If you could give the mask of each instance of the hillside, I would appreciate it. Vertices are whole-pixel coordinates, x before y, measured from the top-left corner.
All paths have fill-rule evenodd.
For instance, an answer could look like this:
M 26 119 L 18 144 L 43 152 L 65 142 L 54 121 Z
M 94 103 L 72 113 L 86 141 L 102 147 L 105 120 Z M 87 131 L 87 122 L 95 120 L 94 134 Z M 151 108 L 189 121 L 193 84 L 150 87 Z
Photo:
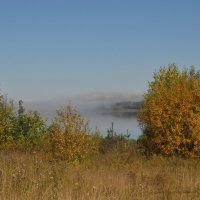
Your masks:
M 122 102 L 116 103 L 111 106 L 112 110 L 117 111 L 138 111 L 140 108 L 142 103 L 141 101 L 139 102 L 133 102 L 130 101 L 126 102 Z

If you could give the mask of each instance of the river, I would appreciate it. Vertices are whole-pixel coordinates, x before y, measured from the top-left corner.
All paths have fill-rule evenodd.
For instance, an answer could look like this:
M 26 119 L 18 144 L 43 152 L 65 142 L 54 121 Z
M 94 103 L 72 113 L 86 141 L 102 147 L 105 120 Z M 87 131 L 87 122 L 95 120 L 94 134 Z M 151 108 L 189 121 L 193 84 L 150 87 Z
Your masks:
M 114 131 L 118 134 L 126 134 L 127 132 L 131 134 L 130 138 L 136 139 L 142 134 L 141 130 L 139 127 L 136 117 L 136 113 L 132 113 L 114 112 L 106 113 L 90 112 L 86 112 L 82 114 L 89 120 L 90 127 L 94 130 L 95 130 L 97 126 L 101 134 L 106 135 L 107 133 L 107 129 L 110 128 L 111 128 L 113 122 L 114 127 Z

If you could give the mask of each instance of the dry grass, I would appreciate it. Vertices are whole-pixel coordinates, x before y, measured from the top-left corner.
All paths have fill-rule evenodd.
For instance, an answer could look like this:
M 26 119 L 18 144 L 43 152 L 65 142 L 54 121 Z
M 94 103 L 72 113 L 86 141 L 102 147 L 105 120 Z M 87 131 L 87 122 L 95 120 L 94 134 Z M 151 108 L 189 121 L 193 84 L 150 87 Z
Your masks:
M 114 199 L 121 200 L 169 200 L 185 200 L 187 199 L 200 200 L 200 161 L 178 159 L 176 158 L 166 159 L 168 158 L 155 157 L 149 160 L 138 156 L 133 156 L 127 162 L 126 156 L 120 156 L 117 154 L 109 154 L 93 158 L 82 164 L 70 165 L 64 161 L 56 162 L 49 159 L 47 155 L 40 153 L 1 151 L 0 154 L 0 199 L 5 200 L 10 200 L 21 199 L 26 200 L 55 199 L 78 200 L 110 200 Z

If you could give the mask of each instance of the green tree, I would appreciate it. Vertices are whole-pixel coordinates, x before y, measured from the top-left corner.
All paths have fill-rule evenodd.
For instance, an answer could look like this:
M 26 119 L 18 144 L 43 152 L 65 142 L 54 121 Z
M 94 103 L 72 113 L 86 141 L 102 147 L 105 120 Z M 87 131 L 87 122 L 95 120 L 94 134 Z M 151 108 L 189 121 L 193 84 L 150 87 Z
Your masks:
M 18 143 L 24 143 L 30 145 L 37 145 L 42 140 L 44 135 L 47 131 L 47 127 L 44 120 L 43 120 L 38 112 L 34 111 L 35 112 L 32 111 L 26 112 L 24 107 L 23 106 L 23 102 L 21 99 L 19 102 L 18 116 L 15 118 L 14 122 L 14 126 L 12 132 L 12 136 L 15 142 Z
M 169 156 L 172 155 L 180 155 L 186 157 L 200 157 L 200 82 L 199 73 L 192 68 L 191 70 L 185 69 L 180 71 L 176 65 L 173 64 L 166 67 L 161 67 L 158 72 L 154 73 L 153 80 L 149 84 L 148 92 L 144 96 L 144 100 L 143 105 L 138 115 L 138 120 L 143 131 L 143 135 L 138 139 L 138 143 L 143 147 L 146 153 L 155 153 Z

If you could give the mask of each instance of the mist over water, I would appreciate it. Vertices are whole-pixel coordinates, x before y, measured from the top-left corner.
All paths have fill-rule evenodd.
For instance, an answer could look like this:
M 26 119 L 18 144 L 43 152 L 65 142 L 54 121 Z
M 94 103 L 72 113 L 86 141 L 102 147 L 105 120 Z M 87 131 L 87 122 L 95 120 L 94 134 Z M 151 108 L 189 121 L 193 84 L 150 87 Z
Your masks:
M 107 129 L 111 127 L 112 121 L 114 124 L 114 131 L 118 134 L 126 134 L 127 132 L 131 134 L 131 138 L 137 139 L 140 134 L 141 136 L 141 131 L 138 124 L 136 117 L 136 113 L 128 112 L 114 112 L 110 110 L 111 105 L 118 102 L 125 101 L 134 101 L 136 102 L 142 99 L 140 94 L 130 94 L 118 93 L 94 93 L 83 95 L 76 96 L 72 97 L 64 97 L 46 101 L 24 102 L 26 108 L 39 111 L 44 118 L 50 123 L 53 118 L 56 114 L 56 110 L 62 107 L 65 107 L 69 102 L 75 107 L 77 111 L 85 117 L 89 122 L 90 127 L 94 130 L 98 128 L 101 134 L 106 135 L 107 133 Z

